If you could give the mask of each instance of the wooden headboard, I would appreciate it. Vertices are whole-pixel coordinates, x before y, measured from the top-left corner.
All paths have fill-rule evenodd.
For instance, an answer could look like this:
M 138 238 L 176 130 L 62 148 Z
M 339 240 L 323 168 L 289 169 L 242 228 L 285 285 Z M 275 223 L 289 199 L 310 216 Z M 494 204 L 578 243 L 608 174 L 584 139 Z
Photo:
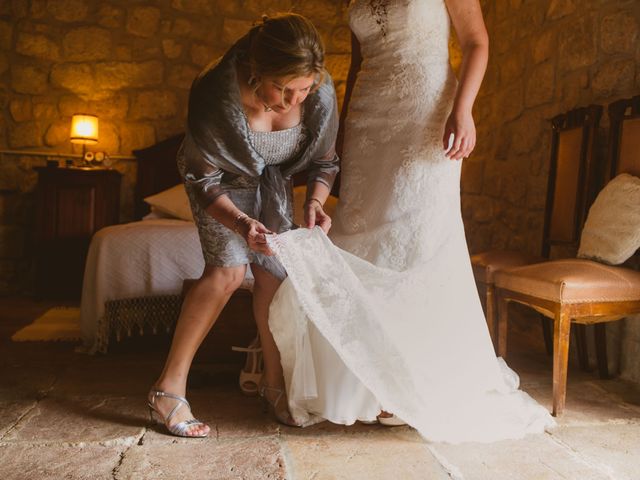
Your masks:
M 137 160 L 137 172 L 134 203 L 134 211 L 135 219 L 138 220 L 150 212 L 149 206 L 144 201 L 145 197 L 155 194 L 179 184 L 182 180 L 177 168 L 176 159 L 177 153 L 185 134 L 179 134 L 146 148 L 132 151 Z M 306 185 L 307 177 L 307 171 L 297 173 L 293 177 L 294 186 Z M 334 185 L 333 194 L 337 196 L 339 185 L 339 175 Z
M 182 181 L 176 165 L 176 156 L 185 134 L 180 134 L 143 149 L 132 151 L 137 160 L 137 172 L 134 203 L 134 211 L 135 219 L 139 220 L 150 211 L 148 205 L 144 202 L 144 198 L 174 186 Z

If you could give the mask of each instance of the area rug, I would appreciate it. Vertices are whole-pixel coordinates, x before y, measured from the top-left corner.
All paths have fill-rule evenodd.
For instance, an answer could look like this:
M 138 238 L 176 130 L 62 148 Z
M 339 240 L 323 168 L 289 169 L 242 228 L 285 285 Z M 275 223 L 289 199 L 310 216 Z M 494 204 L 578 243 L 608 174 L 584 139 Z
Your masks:
M 54 307 L 49 310 L 30 324 L 16 332 L 10 339 L 15 342 L 28 341 L 77 341 L 81 340 L 80 320 L 80 309 L 76 307 Z

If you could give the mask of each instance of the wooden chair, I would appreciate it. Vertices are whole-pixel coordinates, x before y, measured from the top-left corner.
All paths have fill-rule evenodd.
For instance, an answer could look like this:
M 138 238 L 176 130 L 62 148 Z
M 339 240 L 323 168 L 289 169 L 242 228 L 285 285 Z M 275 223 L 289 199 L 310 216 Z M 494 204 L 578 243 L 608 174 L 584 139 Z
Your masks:
M 554 243 L 576 243 L 590 203 L 594 194 L 592 185 L 597 174 L 594 158 L 597 129 L 603 108 L 597 104 L 587 107 L 575 109 L 552 119 L 552 139 L 550 169 L 549 173 L 543 241 L 540 255 L 534 255 L 522 252 L 494 250 L 472 255 L 471 260 L 474 275 L 495 349 L 498 350 L 497 320 L 494 287 L 494 276 L 497 271 L 541 262 L 548 259 Z M 552 352 L 551 331 L 547 318 L 543 318 L 542 322 L 545 341 L 548 353 Z M 586 341 L 578 341 L 581 366 L 587 368 Z
M 622 99 L 609 105 L 608 112 L 610 121 L 609 140 L 609 153 L 606 171 L 602 174 L 611 179 L 621 173 L 628 173 L 635 176 L 640 177 L 640 94 L 630 99 Z M 608 361 L 606 335 L 606 322 L 594 325 L 595 340 L 598 357 L 598 364 L 600 378 L 608 378 Z M 640 254 L 636 253 L 628 263 L 638 269 L 640 265 Z
M 617 320 L 631 314 L 640 313 L 640 272 L 618 266 L 610 266 L 583 259 L 565 259 L 552 261 L 500 271 L 495 274 L 495 292 L 498 310 L 498 338 L 499 354 L 504 357 L 507 351 L 508 306 L 509 302 L 517 302 L 528 306 L 548 317 L 553 319 L 553 415 L 561 415 L 565 406 L 569 339 L 571 324 L 597 324 Z M 623 172 L 640 175 L 639 139 L 640 125 L 640 96 L 622 103 L 612 104 L 612 141 L 610 145 L 611 154 L 606 176 L 611 177 Z M 574 234 L 574 225 L 564 229 L 564 234 Z M 631 109 L 631 113 L 623 113 L 617 118 L 618 108 L 625 112 Z M 555 241 L 565 241 L 561 236 Z

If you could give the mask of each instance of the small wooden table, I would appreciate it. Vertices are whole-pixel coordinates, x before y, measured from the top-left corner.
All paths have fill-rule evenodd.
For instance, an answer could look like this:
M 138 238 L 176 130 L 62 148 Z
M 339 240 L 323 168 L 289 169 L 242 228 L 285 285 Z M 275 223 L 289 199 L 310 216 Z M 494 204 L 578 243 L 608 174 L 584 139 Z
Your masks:
M 91 238 L 95 232 L 102 228 L 119 222 L 119 214 L 121 174 L 114 170 L 91 168 L 68 168 L 42 167 L 34 169 L 38 172 L 38 181 L 36 199 L 36 220 L 35 239 L 36 261 L 36 293 L 40 298 L 80 299 L 86 255 Z

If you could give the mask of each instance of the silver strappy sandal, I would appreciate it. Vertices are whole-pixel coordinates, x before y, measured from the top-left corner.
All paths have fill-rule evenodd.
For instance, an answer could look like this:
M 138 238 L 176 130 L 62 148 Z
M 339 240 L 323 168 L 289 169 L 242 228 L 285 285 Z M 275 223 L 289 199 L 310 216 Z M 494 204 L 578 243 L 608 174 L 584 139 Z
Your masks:
M 189 427 L 206 424 L 194 418 L 170 426 L 169 422 L 180 408 L 185 405 L 191 410 L 190 405 L 184 397 L 158 390 L 152 389 L 149 393 L 150 398 L 148 402 L 149 412 L 151 420 L 157 420 L 164 425 L 171 434 L 181 437 L 194 438 L 203 438 L 208 436 L 209 433 L 197 435 L 188 434 Z M 165 418 L 156 407 L 156 400 L 160 397 L 166 397 L 179 401 Z M 159 419 L 154 419 L 154 413 L 158 415 Z
M 268 387 L 263 382 L 259 387 L 259 394 L 263 401 L 263 407 L 265 412 L 270 411 L 279 423 L 289 426 L 296 427 L 302 426 L 294 420 L 289 411 L 285 401 L 283 406 L 280 401 L 286 399 L 285 392 L 283 388 Z M 275 394 L 275 399 L 271 399 L 267 396 L 269 391 Z

